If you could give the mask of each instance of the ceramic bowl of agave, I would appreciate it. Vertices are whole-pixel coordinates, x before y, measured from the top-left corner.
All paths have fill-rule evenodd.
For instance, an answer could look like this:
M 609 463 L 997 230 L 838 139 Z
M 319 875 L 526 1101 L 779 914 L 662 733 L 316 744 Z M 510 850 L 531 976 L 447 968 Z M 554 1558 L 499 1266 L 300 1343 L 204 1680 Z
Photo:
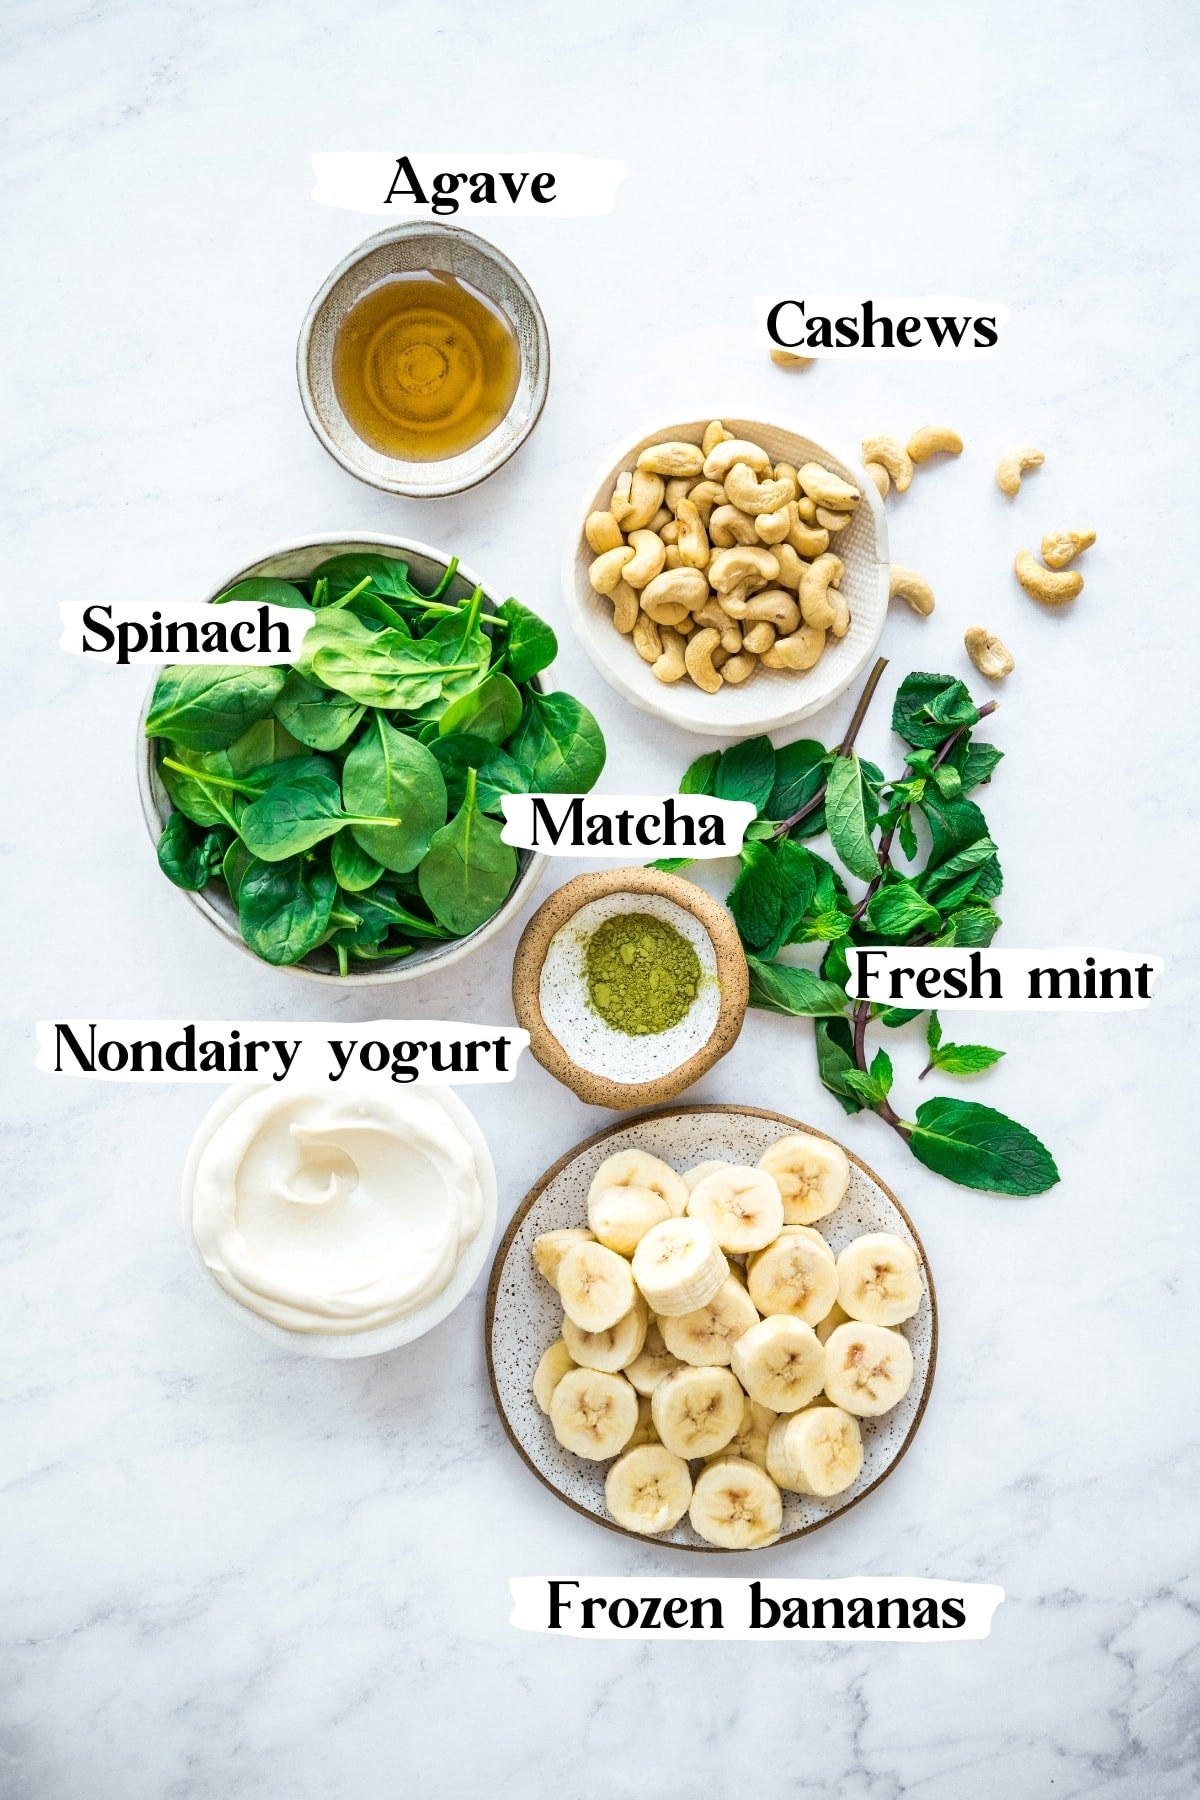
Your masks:
M 518 873 L 510 893 L 498 911 L 480 927 L 464 937 L 415 949 L 408 957 L 340 975 L 333 952 L 322 947 L 295 964 L 283 965 L 283 972 L 345 988 L 387 986 L 443 970 L 471 954 L 504 929 L 525 906 L 548 866 L 548 858 L 518 850 Z M 450 555 L 418 541 L 394 536 L 362 533 L 352 537 L 329 533 L 280 546 L 229 572 L 205 598 L 210 603 L 236 583 L 251 577 L 305 578 L 324 562 L 338 555 L 364 552 L 384 555 L 408 562 L 414 580 L 428 593 L 440 582 L 450 562 Z M 141 806 L 153 847 L 174 810 L 157 770 L 154 743 L 144 732 L 155 683 L 151 681 L 138 723 L 137 768 Z M 201 891 L 177 890 L 227 942 L 264 969 L 273 968 L 248 947 L 241 935 L 235 905 L 222 884 L 212 883 Z M 479 585 L 487 610 L 495 610 L 501 601 L 473 570 L 460 562 L 444 597 L 451 602 L 468 597 Z M 545 691 L 544 677 L 536 676 L 531 684 Z

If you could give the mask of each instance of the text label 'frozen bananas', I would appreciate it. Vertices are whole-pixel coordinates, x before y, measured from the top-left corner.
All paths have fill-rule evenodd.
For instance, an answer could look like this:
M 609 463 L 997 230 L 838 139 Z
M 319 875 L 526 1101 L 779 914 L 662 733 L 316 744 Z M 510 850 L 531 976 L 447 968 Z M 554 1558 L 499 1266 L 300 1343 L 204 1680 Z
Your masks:
M 315 615 L 309 608 L 235 601 L 216 606 L 166 602 L 154 604 L 123 602 L 108 604 L 70 601 L 59 603 L 63 629 L 59 644 L 69 653 L 120 666 L 178 660 L 190 663 L 239 664 L 254 666 L 286 665 L 295 662 Z
M 312 155 L 316 183 L 312 196 L 318 203 L 363 213 L 386 215 L 451 216 L 463 209 L 468 217 L 486 220 L 499 213 L 527 216 L 585 217 L 612 213 L 618 186 L 630 171 L 626 162 L 561 152 L 535 153 L 518 158 L 486 152 L 419 153 L 333 152 Z
M 519 1629 L 605 1639 L 692 1637 L 742 1640 L 816 1638 L 937 1643 L 949 1640 L 981 1640 L 989 1635 L 993 1613 L 1006 1596 L 999 1585 L 904 1577 L 813 1579 L 673 1579 L 516 1577 L 509 1580 L 514 1605 L 509 1622 Z
M 1132 1010 L 1150 1005 L 1152 984 L 1163 968 L 1163 958 L 1086 946 L 1033 950 L 1011 948 L 986 952 L 926 946 L 854 947 L 848 951 L 847 995 L 854 1000 L 867 1000 L 891 1007 L 950 1010 L 1072 1010 L 1105 1011 Z
M 374 1020 L 361 1022 L 349 1036 L 337 1024 L 288 1022 L 281 1036 L 279 1022 L 109 1020 L 39 1021 L 36 1068 L 51 1074 L 120 1081 L 224 1082 L 234 1078 L 281 1082 L 290 1075 L 337 1083 L 347 1074 L 400 1084 L 461 1085 L 511 1081 L 530 1037 L 523 1029 L 434 1020 Z
M 631 849 L 685 853 L 689 860 L 733 856 L 740 852 L 745 831 L 756 815 L 753 803 L 698 795 L 605 795 L 593 793 L 585 797 L 556 794 L 510 794 L 501 799 L 506 823 L 502 835 L 504 843 L 548 855 L 600 858 Z

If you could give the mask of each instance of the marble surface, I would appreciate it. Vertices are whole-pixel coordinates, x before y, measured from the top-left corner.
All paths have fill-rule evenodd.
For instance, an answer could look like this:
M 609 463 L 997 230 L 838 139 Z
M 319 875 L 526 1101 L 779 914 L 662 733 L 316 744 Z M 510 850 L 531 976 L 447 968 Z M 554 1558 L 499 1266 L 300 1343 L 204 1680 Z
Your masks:
M 13 0 L 5 15 L 7 407 L 3 437 L 7 851 L 0 1542 L 0 1789 L 12 1800 L 348 1800 L 394 1794 L 680 1794 L 747 1781 L 768 1797 L 1184 1796 L 1197 1790 L 1194 1147 L 1195 1011 L 1188 1008 L 1195 800 L 1191 481 L 1197 438 L 1186 383 L 1197 263 L 1186 245 L 1196 20 L 1175 3 L 858 5 L 831 16 L 770 3 L 750 14 L 669 4 L 636 17 L 579 8 L 262 0 L 241 7 Z M 557 619 L 561 523 L 607 448 L 646 419 L 709 406 L 788 416 L 839 439 L 946 418 L 970 441 L 962 462 L 929 471 L 890 513 L 894 555 L 930 575 L 939 612 L 888 624 L 889 682 L 911 666 L 963 668 L 962 629 L 984 621 L 1017 652 L 994 735 L 1009 753 L 987 802 L 1006 871 L 1005 944 L 1105 943 L 1169 958 L 1154 1007 L 1129 1016 L 1008 1015 L 989 1027 L 1009 1055 L 985 1092 L 1052 1143 L 1063 1184 L 1030 1202 L 964 1194 L 917 1168 L 877 1120 L 845 1121 L 816 1082 L 806 1030 L 761 1016 L 694 1096 L 774 1105 L 844 1135 L 902 1195 L 929 1247 L 943 1311 L 940 1368 L 922 1433 L 884 1492 L 810 1540 L 758 1557 L 764 1575 L 925 1574 L 1004 1584 L 991 1640 L 962 1646 L 561 1644 L 509 1628 L 509 1575 L 688 1571 L 678 1558 L 613 1539 L 554 1502 L 506 1444 L 486 1393 L 480 1287 L 458 1315 L 410 1350 L 364 1365 L 302 1362 L 274 1352 L 212 1304 L 189 1260 L 178 1221 L 177 1175 L 206 1090 L 57 1082 L 33 1071 L 32 1019 L 56 1015 L 362 1018 L 379 1008 L 252 965 L 223 945 L 156 873 L 132 779 L 141 672 L 82 666 L 56 650 L 59 598 L 200 595 L 227 566 L 310 529 L 398 529 L 443 543 Z M 529 445 L 484 490 L 424 506 L 379 496 L 337 469 L 306 428 L 291 373 L 295 331 L 324 272 L 375 224 L 310 202 L 311 150 L 455 146 L 621 153 L 632 171 L 610 219 L 499 221 L 490 231 L 540 293 L 554 343 L 550 403 Z M 754 344 L 753 295 L 795 284 L 890 293 L 948 290 L 1004 299 L 1014 312 L 1001 356 L 980 365 L 863 363 L 786 376 Z M 504 1219 L 539 1171 L 603 1119 L 530 1066 L 515 1087 L 469 1095 L 498 1152 Z M 609 727 L 611 788 L 668 787 L 698 747 L 620 704 L 565 636 L 558 671 Z M 1035 610 L 1007 573 L 1015 549 L 1083 518 L 1100 527 L 1082 603 L 1060 616 Z M 395 995 L 396 1012 L 503 1020 L 515 926 L 490 954 Z M 1030 440 L 1048 455 L 1014 507 L 991 484 L 996 454 Z M 862 742 L 890 761 L 885 690 Z M 919 1047 L 898 1048 L 901 1087 L 912 1088 Z

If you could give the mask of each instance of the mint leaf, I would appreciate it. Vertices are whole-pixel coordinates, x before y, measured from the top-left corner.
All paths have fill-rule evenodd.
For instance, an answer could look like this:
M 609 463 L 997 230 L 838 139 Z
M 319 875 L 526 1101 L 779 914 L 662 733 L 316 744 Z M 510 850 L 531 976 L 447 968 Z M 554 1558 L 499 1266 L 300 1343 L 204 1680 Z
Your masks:
M 775 820 L 788 818 L 814 798 L 824 778 L 826 753 L 825 747 L 816 740 L 801 739 L 781 747 L 775 752 L 774 782 L 765 809 L 769 817 Z
M 986 820 L 975 802 L 961 799 L 949 800 L 927 788 L 921 807 L 931 834 L 932 844 L 928 867 L 931 872 L 989 835 Z M 990 850 L 982 851 L 977 861 L 982 861 L 995 850 L 993 844 Z
M 920 1016 L 920 1009 L 910 1009 L 895 1007 L 886 1007 L 878 1015 L 880 1023 L 890 1028 L 898 1028 L 910 1022 Z
M 870 1075 L 877 1085 L 882 1097 L 886 1098 L 893 1084 L 893 1068 L 890 1058 L 884 1050 L 880 1049 L 876 1054 L 870 1065 Z
M 866 910 L 866 920 L 873 930 L 884 937 L 903 939 L 913 932 L 935 930 L 940 924 L 939 912 L 923 898 L 913 882 L 901 880 L 883 887 L 873 896 Z
M 820 1079 L 825 1087 L 834 1094 L 845 1111 L 852 1115 L 862 1110 L 862 1102 L 847 1083 L 847 1076 L 859 1073 L 855 1068 L 852 1051 L 853 1045 L 850 1025 L 847 1019 L 819 1018 L 814 1026 Z
M 680 782 L 679 792 L 685 794 L 702 794 L 709 795 L 714 793 L 713 783 L 720 760 L 720 752 L 713 751 L 700 756 L 686 770 Z
M 942 1040 L 942 1030 L 937 1012 L 933 1011 L 929 1016 L 926 1033 L 926 1039 L 927 1045 L 931 1051 L 935 1051 Z
M 747 963 L 750 975 L 750 1004 L 760 1009 L 789 1015 L 828 1018 L 844 1016 L 849 1003 L 845 991 L 807 969 L 763 960 L 748 954 Z
M 999 916 L 989 904 L 978 906 L 973 905 L 954 912 L 948 921 L 953 930 L 953 944 L 957 947 L 979 948 L 989 946 L 1002 922 Z
M 977 786 L 989 781 L 1004 753 L 992 745 L 976 743 L 964 738 L 947 760 L 953 761 L 959 770 L 963 794 L 968 793 Z
M 878 858 L 867 827 L 862 773 L 857 755 L 852 751 L 847 755 L 836 758 L 828 774 L 825 804 L 827 827 L 835 849 L 848 869 L 862 880 L 870 881 L 879 871 Z
M 687 857 L 661 858 L 646 865 L 653 869 L 664 872 L 674 872 L 690 866 L 695 859 Z
M 892 721 L 893 729 L 908 745 L 938 749 L 954 730 L 976 723 L 979 715 L 963 682 L 947 675 L 913 672 L 900 686 L 894 703 Z
M 750 801 L 759 813 L 764 809 L 773 789 L 775 778 L 776 754 L 768 736 L 760 736 L 744 740 L 719 755 L 712 791 L 715 796 L 730 800 Z
M 877 1106 L 882 1097 L 877 1084 L 869 1073 L 853 1068 L 844 1073 L 841 1078 L 845 1087 L 868 1106 L 873 1108 Z
M 773 942 L 778 933 L 783 899 L 782 877 L 773 851 L 763 843 L 747 842 L 741 852 L 739 874 L 726 901 L 744 943 L 754 949 L 761 949 Z
M 971 1074 L 981 1072 L 997 1063 L 1006 1053 L 986 1046 L 971 1044 L 945 1044 L 933 1051 L 932 1066 L 949 1074 Z
M 1060 1176 L 1050 1152 L 1029 1130 L 1001 1113 L 976 1103 L 940 1097 L 926 1101 L 919 1107 L 907 1138 L 912 1153 L 927 1167 L 961 1185 L 978 1190 L 1020 1196 L 1040 1194 L 1056 1184 Z

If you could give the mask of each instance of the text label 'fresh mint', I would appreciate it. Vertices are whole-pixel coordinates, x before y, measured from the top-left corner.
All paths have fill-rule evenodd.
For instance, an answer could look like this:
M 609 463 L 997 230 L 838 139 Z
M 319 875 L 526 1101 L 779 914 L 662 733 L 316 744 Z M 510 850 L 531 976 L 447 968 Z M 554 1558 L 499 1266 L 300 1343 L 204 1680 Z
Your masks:
M 506 822 L 501 837 L 506 844 L 544 854 L 599 859 L 627 850 L 685 854 L 690 859 L 703 860 L 738 855 L 745 832 L 756 814 L 753 803 L 701 795 L 566 795 L 541 793 L 504 796 L 501 802 Z
M 1042 949 L 965 950 L 924 946 L 850 947 L 847 952 L 849 973 L 845 990 L 852 1000 L 866 1000 L 888 1007 L 949 1010 L 1072 1010 L 1105 1011 L 1132 1010 L 1150 1005 L 1152 984 L 1163 968 L 1163 958 L 1090 947 Z
M 218 1082 L 239 1079 L 280 1082 L 293 1073 L 310 1081 L 372 1078 L 397 1084 L 458 1085 L 510 1082 L 530 1038 L 524 1030 L 447 1021 L 376 1019 L 345 1027 L 334 1024 L 288 1022 L 281 1036 L 279 1022 L 70 1019 L 38 1022 L 36 1068 L 50 1074 L 116 1081 Z
M 286 665 L 295 662 L 315 615 L 310 609 L 262 603 L 231 602 L 216 606 L 175 603 L 120 602 L 111 604 L 70 601 L 59 603 L 63 629 L 59 647 L 69 653 L 120 666 L 168 661 L 259 666 Z

